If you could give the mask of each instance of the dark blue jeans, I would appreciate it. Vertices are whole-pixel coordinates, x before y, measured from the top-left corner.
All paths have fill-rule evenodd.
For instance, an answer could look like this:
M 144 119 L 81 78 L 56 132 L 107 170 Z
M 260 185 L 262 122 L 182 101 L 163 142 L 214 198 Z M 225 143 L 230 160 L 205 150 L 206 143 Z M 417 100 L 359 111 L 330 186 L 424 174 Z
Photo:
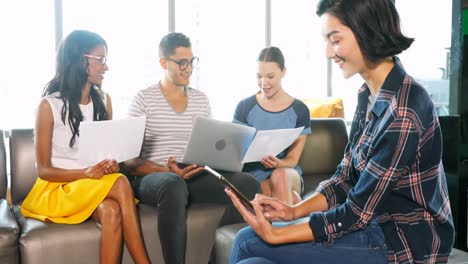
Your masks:
M 280 264 L 284 263 L 291 264 L 315 263 L 326 264 L 344 263 L 349 264 L 374 263 L 372 264 L 388 263 L 387 256 L 387 250 L 384 235 L 379 225 L 375 222 L 371 222 L 365 229 L 349 233 L 341 237 L 334 240 L 331 244 L 319 242 L 312 242 L 276 245 L 271 245 L 266 243 L 249 227 L 240 230 L 235 239 L 230 258 L 230 263 L 253 264 L 253 263 L 262 264 Z M 275 223 L 276 226 L 288 225 L 286 223 Z
M 154 173 L 141 177 L 129 177 L 131 183 L 134 189 L 135 197 L 139 199 L 141 203 L 153 205 L 158 207 L 158 231 L 164 259 L 167 264 L 174 264 L 185 263 L 186 241 L 186 209 L 188 205 L 195 203 L 221 203 L 230 204 L 224 214 L 221 225 L 241 222 L 242 218 L 237 211 L 224 191 L 224 187 L 216 177 L 203 171 L 186 181 L 178 175 L 173 173 Z M 259 183 L 251 176 L 245 173 L 240 173 L 220 172 L 251 200 L 260 189 Z

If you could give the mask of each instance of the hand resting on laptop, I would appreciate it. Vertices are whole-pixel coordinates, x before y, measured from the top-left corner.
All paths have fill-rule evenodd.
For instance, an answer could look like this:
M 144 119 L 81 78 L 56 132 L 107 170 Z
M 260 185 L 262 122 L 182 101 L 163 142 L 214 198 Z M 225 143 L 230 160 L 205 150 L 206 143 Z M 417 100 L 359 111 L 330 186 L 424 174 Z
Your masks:
M 190 179 L 192 176 L 200 172 L 204 169 L 203 167 L 199 167 L 195 164 L 190 164 L 178 163 L 176 157 L 170 157 L 167 161 L 167 166 L 171 172 L 178 174 L 186 180 Z

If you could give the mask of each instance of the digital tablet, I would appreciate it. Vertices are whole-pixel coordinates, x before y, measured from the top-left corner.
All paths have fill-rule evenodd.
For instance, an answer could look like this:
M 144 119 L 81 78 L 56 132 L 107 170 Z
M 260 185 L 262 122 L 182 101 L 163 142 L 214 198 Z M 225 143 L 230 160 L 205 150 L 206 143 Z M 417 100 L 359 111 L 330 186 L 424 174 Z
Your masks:
M 220 174 L 208 166 L 203 167 L 210 173 L 219 179 L 220 181 L 224 186 L 229 188 L 232 192 L 236 194 L 236 195 L 239 199 L 247 208 L 253 212 L 254 212 L 253 206 L 249 199 L 245 196 L 230 182 L 224 177 Z

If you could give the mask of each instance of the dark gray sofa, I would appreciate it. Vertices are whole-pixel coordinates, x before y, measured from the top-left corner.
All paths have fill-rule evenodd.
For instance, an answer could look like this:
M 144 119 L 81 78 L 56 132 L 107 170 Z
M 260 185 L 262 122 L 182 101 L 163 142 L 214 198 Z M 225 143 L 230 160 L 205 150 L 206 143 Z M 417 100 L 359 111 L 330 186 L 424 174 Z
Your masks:
M 73 225 L 46 223 L 33 219 L 22 217 L 20 210 L 20 205 L 34 183 L 37 176 L 35 165 L 35 158 L 33 142 L 33 129 L 17 129 L 11 131 L 10 140 L 10 156 L 12 209 L 21 229 L 18 245 L 21 263 L 65 263 L 69 264 L 80 263 L 98 263 L 100 232 L 100 227 L 94 220 L 88 220 L 81 224 Z M 225 206 L 212 204 L 201 204 L 189 207 L 187 221 L 188 225 L 186 263 L 191 264 L 208 263 L 214 243 L 216 229 L 221 221 L 221 217 L 225 210 Z M 157 230 L 157 208 L 145 205 L 139 205 L 139 214 L 146 247 L 152 263 L 164 263 Z M 124 246 L 123 263 L 133 263 L 126 248 Z
M 17 245 L 19 233 L 19 228 L 16 222 L 13 217 L 6 199 L 7 185 L 7 172 L 6 168 L 7 164 L 6 159 L 6 151 L 4 137 L 4 132 L 0 129 L 0 263 L 7 264 L 11 264 L 18 263 L 18 252 Z
M 45 223 L 32 219 L 24 218 L 19 211 L 21 203 L 36 179 L 35 159 L 33 143 L 33 129 L 17 129 L 10 132 L 10 166 L 11 178 L 12 210 L 17 220 L 15 221 L 4 199 L 0 199 L 0 263 L 98 263 L 100 230 L 99 225 L 92 220 L 76 225 L 65 225 L 50 223 Z M 189 207 L 188 213 L 188 230 L 186 260 L 187 264 L 227 263 L 231 249 L 233 239 L 238 230 L 246 224 L 237 224 L 218 228 L 225 206 L 206 204 Z M 332 175 L 343 155 L 343 151 L 348 139 L 345 123 L 342 119 L 311 119 L 313 133 L 308 138 L 300 163 L 304 171 L 305 196 L 313 192 L 318 183 Z M 152 263 L 164 263 L 157 233 L 157 209 L 151 206 L 139 205 L 139 213 L 146 246 L 151 259 Z M 0 144 L 0 198 L 5 198 L 6 180 L 5 147 L 2 140 Z M 453 250 L 449 263 L 468 263 L 468 253 L 458 250 Z M 122 263 L 133 263 L 125 247 Z M 211 261 L 210 254 L 216 239 L 216 244 Z
M 323 180 L 332 176 L 336 170 L 337 166 L 343 157 L 344 151 L 348 138 L 346 127 L 343 119 L 311 119 L 311 124 L 312 132 L 307 138 L 306 145 L 303 153 L 301 157 L 300 164 L 303 170 L 303 175 L 305 187 L 304 193 L 304 197 L 311 195 L 319 183 Z M 215 264 L 225 264 L 229 263 L 229 258 L 233 241 L 235 236 L 240 229 L 246 226 L 246 223 L 237 224 L 220 227 L 216 232 L 215 253 Z M 448 262 L 452 264 L 468 264 L 468 253 L 454 248 Z

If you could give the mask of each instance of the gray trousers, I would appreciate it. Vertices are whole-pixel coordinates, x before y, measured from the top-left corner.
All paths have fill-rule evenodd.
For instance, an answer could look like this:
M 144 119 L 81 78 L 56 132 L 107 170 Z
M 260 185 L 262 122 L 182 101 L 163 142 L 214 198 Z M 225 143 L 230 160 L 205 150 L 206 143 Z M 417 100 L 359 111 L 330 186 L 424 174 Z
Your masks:
M 220 225 L 223 225 L 242 222 L 243 220 L 224 191 L 224 187 L 216 177 L 203 170 L 186 181 L 179 175 L 172 173 L 154 173 L 140 177 L 128 177 L 131 183 L 135 193 L 135 197 L 139 199 L 141 203 L 153 205 L 158 207 L 158 229 L 160 241 L 164 257 L 165 263 L 176 264 L 185 263 L 186 241 L 186 209 L 190 204 L 199 203 L 217 203 L 230 204 L 225 212 Z M 260 192 L 260 187 L 258 181 L 248 174 L 244 173 L 219 172 L 226 178 L 250 199 L 253 199 L 256 193 Z

